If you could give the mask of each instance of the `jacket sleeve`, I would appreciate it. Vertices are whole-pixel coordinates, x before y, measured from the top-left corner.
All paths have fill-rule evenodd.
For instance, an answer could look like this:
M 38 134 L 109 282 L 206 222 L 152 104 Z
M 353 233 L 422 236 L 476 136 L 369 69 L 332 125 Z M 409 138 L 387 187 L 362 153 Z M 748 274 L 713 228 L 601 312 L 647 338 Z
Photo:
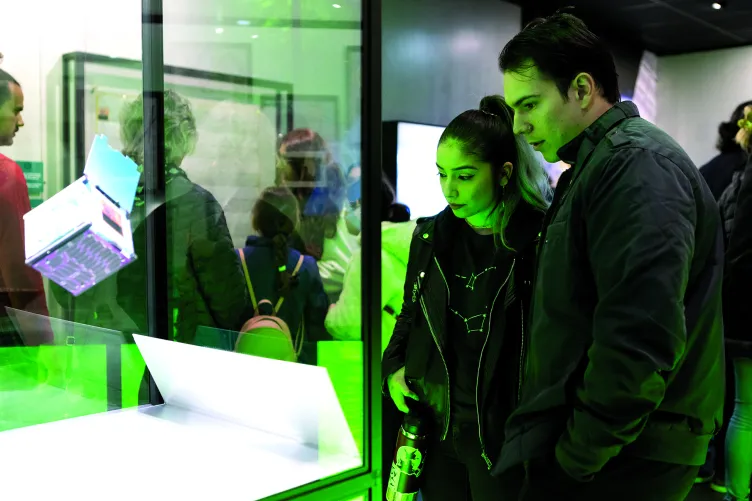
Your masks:
M 305 256 L 304 261 L 312 280 L 310 292 L 306 300 L 304 311 L 306 334 L 306 341 L 313 342 L 332 340 L 332 336 L 325 330 L 325 320 L 329 306 L 329 299 L 324 289 L 323 284 L 318 268 L 314 259 L 309 256 Z
M 342 291 L 337 301 L 328 312 L 326 316 L 326 327 L 333 337 L 339 340 L 360 340 L 362 319 L 361 314 L 361 252 L 359 248 L 353 255 L 352 259 L 345 273 Z
M 667 373 L 674 370 L 686 347 L 686 331 L 683 303 L 695 243 L 696 207 L 690 182 L 671 161 L 637 149 L 618 150 L 602 169 L 589 175 L 594 179 L 585 208 L 585 230 L 588 236 L 588 256 L 597 293 L 593 317 L 592 344 L 587 354 L 587 364 L 582 383 L 576 390 L 574 410 L 567 427 L 556 447 L 556 456 L 563 469 L 575 479 L 586 480 L 639 436 L 650 414 L 659 406 L 665 394 Z
M 749 327 L 748 314 L 748 301 L 749 285 L 752 281 L 752 161 L 745 168 L 742 184 L 739 190 L 726 256 L 726 264 L 724 280 L 724 321 L 727 340 L 744 343 L 748 351 L 752 346 L 752 331 Z
M 235 251 L 223 212 L 217 201 L 213 199 L 205 201 L 208 205 L 205 214 L 206 220 L 198 232 L 192 236 L 193 240 L 189 249 L 189 254 L 200 290 L 218 328 L 238 331 L 245 321 L 252 317 L 252 307 L 239 260 Z
M 413 300 L 413 284 L 416 284 L 417 274 L 416 251 L 416 240 L 415 235 L 411 241 L 411 246 L 408 261 L 403 296 L 403 304 L 400 314 L 398 315 L 394 331 L 383 355 L 382 362 L 382 389 L 386 395 L 386 382 L 387 378 L 405 365 L 408 340 L 415 314 L 416 304 Z M 417 227 L 413 235 L 419 234 L 420 227 Z

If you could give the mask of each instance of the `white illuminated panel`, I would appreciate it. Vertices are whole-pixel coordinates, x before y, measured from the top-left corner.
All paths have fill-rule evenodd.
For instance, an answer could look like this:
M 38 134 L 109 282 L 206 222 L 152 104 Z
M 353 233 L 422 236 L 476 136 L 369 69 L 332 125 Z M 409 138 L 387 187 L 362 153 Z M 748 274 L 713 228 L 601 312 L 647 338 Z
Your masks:
M 397 166 L 396 170 L 397 186 L 397 201 L 408 206 L 411 212 L 411 219 L 421 217 L 435 215 L 444 209 L 448 205 L 441 191 L 436 163 L 436 152 L 439 140 L 444 128 L 437 126 L 408 123 L 399 123 L 397 134 Z

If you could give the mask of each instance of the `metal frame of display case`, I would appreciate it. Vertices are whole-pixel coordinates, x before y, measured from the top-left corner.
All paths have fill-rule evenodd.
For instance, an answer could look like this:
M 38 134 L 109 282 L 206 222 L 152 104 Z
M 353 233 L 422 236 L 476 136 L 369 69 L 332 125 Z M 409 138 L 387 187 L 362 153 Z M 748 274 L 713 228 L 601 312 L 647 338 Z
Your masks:
M 85 103 L 86 63 L 135 70 L 144 73 L 148 71 L 147 65 L 142 65 L 141 61 L 81 52 L 63 54 L 62 77 L 63 82 L 62 105 L 63 127 L 62 132 L 62 147 L 65 170 L 63 182 L 66 186 L 82 174 L 86 158 L 85 122 L 78 119 L 71 121 L 72 117 L 85 117 Z M 163 65 L 162 82 L 165 75 L 185 77 L 220 83 L 225 83 L 272 90 L 276 93 L 273 97 L 276 103 L 275 122 L 277 134 L 287 132 L 294 128 L 294 100 L 293 85 L 289 83 L 167 65 Z M 288 105 L 283 109 L 283 94 Z M 283 132 L 283 114 L 286 115 L 285 126 Z M 147 43 L 154 44 L 143 40 L 144 52 Z M 73 79 L 74 86 L 69 85 Z
M 353 497 L 367 493 L 364 499 L 375 500 L 381 498 L 381 343 L 381 308 L 379 299 L 381 295 L 381 223 L 380 219 L 381 179 L 381 0 L 361 0 L 362 10 L 361 36 L 362 42 L 361 142 L 362 176 L 362 334 L 364 341 L 364 371 L 365 417 L 364 464 L 359 468 L 266 498 L 270 501 L 293 499 L 306 500 L 347 501 Z M 293 98 L 291 85 L 268 81 L 165 66 L 163 44 L 163 0 L 142 0 L 142 66 L 140 62 L 81 53 L 67 54 L 63 67 L 64 82 L 68 82 L 71 76 L 68 63 L 73 61 L 76 83 L 74 90 L 64 88 L 63 103 L 64 130 L 63 134 L 65 166 L 70 166 L 73 160 L 83 167 L 86 150 L 75 143 L 83 137 L 83 123 L 70 123 L 71 110 L 75 108 L 76 116 L 83 116 L 84 62 L 93 62 L 115 65 L 119 64 L 142 70 L 144 101 L 145 142 L 144 161 L 145 191 L 146 200 L 158 200 L 165 193 L 164 153 L 164 74 L 203 78 L 212 77 L 219 81 L 252 85 L 278 86 L 279 93 L 288 92 L 287 123 L 290 128 L 293 123 Z M 166 338 L 170 328 L 167 311 L 166 268 L 166 219 L 164 211 L 156 211 L 147 229 L 147 294 L 150 337 Z M 150 402 L 155 405 L 163 402 L 158 390 L 150 376 Z

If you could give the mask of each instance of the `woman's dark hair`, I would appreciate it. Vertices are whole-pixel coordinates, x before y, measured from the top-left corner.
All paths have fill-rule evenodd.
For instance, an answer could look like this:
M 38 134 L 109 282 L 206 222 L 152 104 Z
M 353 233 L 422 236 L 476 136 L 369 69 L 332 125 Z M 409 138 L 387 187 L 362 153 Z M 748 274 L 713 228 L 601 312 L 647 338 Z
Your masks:
M 728 122 L 724 122 L 719 125 L 718 132 L 719 136 L 715 147 L 722 153 L 729 153 L 741 151 L 741 147 L 736 140 L 736 136 L 739 131 L 738 121 L 743 118 L 745 107 L 752 105 L 752 101 L 747 101 L 738 105 L 732 114 Z
M 467 110 L 451 121 L 442 134 L 439 145 L 453 140 L 459 144 L 464 154 L 491 165 L 495 192 L 495 210 L 500 210 L 500 216 L 495 219 L 494 233 L 497 238 L 497 244 L 509 248 L 505 234 L 505 230 L 514 211 L 521 200 L 538 210 L 543 211 L 547 210 L 550 191 L 547 175 L 530 145 L 521 137 L 513 133 L 513 111 L 501 96 L 487 96 L 482 99 L 478 110 Z M 507 162 L 511 162 L 513 167 L 510 179 L 504 188 L 500 183 L 503 165 Z
M 263 237 L 272 240 L 275 262 L 277 270 L 277 281 L 278 291 L 282 294 L 289 290 L 291 283 L 291 270 L 286 268 L 289 252 L 288 242 L 295 231 L 299 221 L 297 200 L 290 190 L 282 187 L 271 187 L 264 190 L 254 206 L 252 212 L 252 228 Z
M 279 148 L 280 168 L 279 184 L 289 187 L 297 200 L 301 216 L 299 232 L 304 249 L 300 249 L 318 260 L 322 258 L 324 239 L 335 237 L 338 222 L 346 199 L 346 180 L 341 168 L 332 161 L 332 155 L 322 137 L 312 129 L 295 129 L 282 137 Z
M 573 79 L 580 73 L 587 73 L 592 76 L 605 99 L 612 104 L 619 102 L 621 97 L 618 82 L 618 77 L 613 56 L 603 41 L 586 27 L 585 22 L 574 16 L 560 10 L 548 17 L 537 19 L 531 22 L 506 45 L 499 56 L 499 66 L 502 72 L 520 73 L 532 67 L 536 67 L 542 76 L 554 82 L 565 100 L 568 99 L 568 90 Z

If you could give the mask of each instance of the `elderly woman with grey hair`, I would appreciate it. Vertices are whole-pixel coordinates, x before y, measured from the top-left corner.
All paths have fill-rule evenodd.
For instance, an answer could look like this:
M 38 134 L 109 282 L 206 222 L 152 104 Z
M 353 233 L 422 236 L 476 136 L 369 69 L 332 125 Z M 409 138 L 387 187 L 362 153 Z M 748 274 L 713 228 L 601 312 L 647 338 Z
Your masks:
M 165 177 L 166 185 L 164 203 L 154 208 L 145 205 L 143 179 L 139 185 L 133 217 L 134 223 L 134 243 L 137 254 L 142 257 L 119 274 L 117 282 L 118 302 L 132 319 L 141 333 L 147 331 L 146 284 L 146 219 L 162 209 L 166 212 L 167 249 L 167 273 L 168 309 L 173 328 L 169 338 L 188 343 L 194 342 L 199 327 L 207 327 L 236 332 L 252 314 L 248 295 L 239 262 L 236 256 L 222 208 L 213 195 L 190 180 L 181 166 L 185 157 L 192 153 L 198 139 L 195 120 L 189 101 L 172 90 L 164 92 Z M 143 167 L 143 139 L 144 135 L 143 96 L 139 97 L 122 109 L 120 121 L 124 153 Z

